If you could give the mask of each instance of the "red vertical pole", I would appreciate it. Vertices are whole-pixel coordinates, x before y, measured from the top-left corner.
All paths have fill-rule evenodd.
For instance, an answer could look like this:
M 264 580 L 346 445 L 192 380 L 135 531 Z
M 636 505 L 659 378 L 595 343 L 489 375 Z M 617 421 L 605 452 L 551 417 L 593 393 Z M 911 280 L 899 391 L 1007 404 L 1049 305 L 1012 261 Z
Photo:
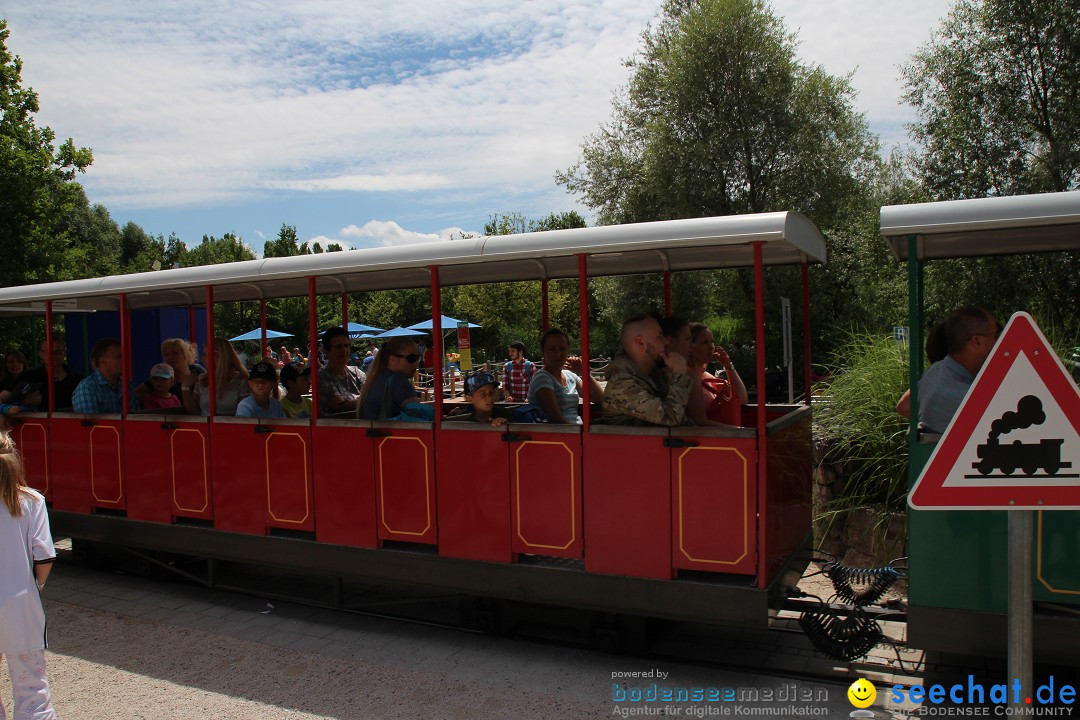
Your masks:
M 316 289 L 316 276 L 308 276 L 309 326 L 309 333 L 308 364 L 310 369 L 312 400 L 312 419 L 316 420 L 319 416 L 319 389 L 318 374 L 319 370 L 318 353 Z
M 801 266 L 802 271 L 804 337 L 804 368 L 805 376 L 804 385 L 805 389 L 804 400 L 806 405 L 811 405 L 811 379 L 812 375 L 811 356 L 810 296 L 808 272 L 808 264 L 804 262 Z
M 765 363 L 765 332 L 763 266 L 763 242 L 753 242 L 756 337 L 757 400 L 757 412 L 758 526 L 757 532 L 758 558 L 757 587 L 763 590 L 767 585 L 767 573 L 768 567 L 766 541 L 768 507 L 767 482 Z
M 591 425 L 591 404 L 589 335 L 587 281 L 587 254 L 578 254 L 579 302 L 581 344 L 582 378 L 582 417 L 584 430 L 588 431 Z
M 264 361 L 268 360 L 269 355 L 267 346 L 266 309 L 266 299 L 260 299 L 260 316 L 261 338 L 261 356 Z
M 349 316 L 348 317 L 349 300 L 347 292 L 341 292 L 341 317 L 342 319 L 341 324 L 344 329 L 348 330 Z
M 209 415 L 211 424 L 216 413 L 216 348 L 214 340 L 215 335 L 214 318 L 214 293 L 213 286 L 207 285 L 206 290 L 206 347 L 209 405 Z
M 665 271 L 663 274 L 664 294 L 665 316 L 671 316 L 672 312 L 671 283 L 671 276 L 670 271 Z
M 122 402 L 121 414 L 123 419 L 127 417 L 130 399 L 129 381 L 132 376 L 132 367 L 130 355 L 130 320 L 127 303 L 126 294 L 120 294 L 120 336 L 122 363 L 122 367 L 120 379 Z
M 443 354 L 441 316 L 441 294 L 439 274 L 439 267 L 435 265 L 429 265 L 431 289 L 431 304 L 433 317 L 432 340 L 434 366 L 434 374 L 433 385 L 435 392 L 435 427 L 437 431 L 441 426 L 441 421 L 443 401 L 442 392 L 442 378 Z
M 45 321 L 46 358 L 47 386 L 49 397 L 47 410 L 50 415 L 55 412 L 55 375 L 52 361 L 54 344 L 53 341 L 53 321 L 52 300 L 47 300 L 45 304 Z
M 541 282 L 542 298 L 542 328 L 545 333 L 550 328 L 549 313 L 549 296 L 548 279 L 544 278 Z

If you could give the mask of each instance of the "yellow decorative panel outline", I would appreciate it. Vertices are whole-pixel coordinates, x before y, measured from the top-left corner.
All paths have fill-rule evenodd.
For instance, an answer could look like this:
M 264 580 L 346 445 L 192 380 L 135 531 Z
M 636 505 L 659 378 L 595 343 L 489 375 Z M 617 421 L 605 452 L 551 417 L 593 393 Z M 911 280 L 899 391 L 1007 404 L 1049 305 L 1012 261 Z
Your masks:
M 1037 511 L 1037 561 L 1036 572 L 1039 582 L 1051 592 L 1056 593 L 1070 595 L 1080 595 L 1080 589 L 1067 589 L 1054 587 L 1050 583 L 1043 575 L 1043 510 Z
M 42 492 L 43 495 L 49 492 L 51 474 L 49 470 L 48 447 L 48 433 L 45 427 L 42 423 L 32 422 L 23 422 L 18 426 L 19 432 L 18 442 L 20 447 L 25 447 L 25 433 L 27 428 L 37 428 L 41 433 L 41 437 L 44 450 L 44 454 L 45 468 L 44 472 L 45 476 L 45 486 Z
M 745 521 L 747 514 L 747 504 L 749 500 L 747 459 L 738 449 L 727 447 L 692 447 L 686 449 L 679 455 L 677 484 L 678 490 L 678 511 L 679 549 L 683 556 L 692 561 L 720 565 L 735 565 L 747 557 L 749 545 L 749 528 Z M 724 560 L 693 557 L 684 545 L 683 527 L 683 461 L 689 453 L 702 451 L 723 452 L 734 453 L 742 462 L 742 511 L 740 515 L 744 522 L 742 554 L 733 560 Z
M 194 429 L 177 428 L 170 433 L 170 447 L 172 494 L 174 506 L 178 509 L 186 512 L 199 513 L 204 513 L 209 505 L 209 493 L 207 472 L 206 441 L 205 437 L 201 431 Z M 176 434 L 181 432 L 190 433 L 195 433 L 199 436 L 202 455 L 202 461 L 201 465 L 203 480 L 204 502 L 202 508 L 188 508 L 181 505 L 177 497 L 176 456 L 175 444 Z
M 527 547 L 563 550 L 569 548 L 576 540 L 576 520 L 577 516 L 576 499 L 574 491 L 575 475 L 573 451 L 563 442 L 539 441 L 525 441 L 520 444 L 515 453 L 515 472 L 514 476 L 515 490 L 515 512 L 517 523 L 517 536 Z M 566 452 L 569 458 L 569 479 L 568 486 L 570 501 L 570 512 L 569 527 L 570 539 L 563 545 L 553 545 L 531 542 L 521 534 L 521 490 L 520 486 L 521 478 L 521 453 L 528 445 L 550 445 L 562 447 Z
M 295 524 L 303 524 L 310 515 L 310 505 L 309 480 L 307 462 L 307 442 L 299 433 L 288 433 L 276 431 L 267 435 L 264 450 L 266 463 L 265 470 L 267 493 L 267 510 L 273 520 L 277 522 Z M 280 438 L 296 438 L 301 444 L 302 465 L 304 469 L 303 481 L 305 510 L 303 517 L 298 520 L 280 518 L 275 515 L 271 503 L 270 480 L 271 464 L 269 454 L 270 442 Z
M 420 437 L 408 436 L 392 436 L 384 437 L 380 442 L 378 450 L 378 466 L 379 500 L 380 508 L 379 519 L 380 523 L 388 532 L 399 535 L 423 536 L 430 530 L 432 523 L 431 519 L 430 474 L 428 459 L 428 446 Z M 392 441 L 410 441 L 418 443 L 422 448 L 421 452 L 424 462 L 424 486 L 425 498 L 426 526 L 419 532 L 392 529 L 385 521 L 385 498 L 383 458 L 383 449 L 386 443 Z
M 107 425 L 95 425 L 90 431 L 91 488 L 93 496 L 99 503 L 119 504 L 123 496 L 123 467 L 121 459 L 120 437 L 116 427 Z M 99 431 L 111 431 L 116 444 L 117 458 L 117 477 L 118 493 L 115 499 L 111 499 L 99 497 L 96 488 L 95 448 L 94 433 Z

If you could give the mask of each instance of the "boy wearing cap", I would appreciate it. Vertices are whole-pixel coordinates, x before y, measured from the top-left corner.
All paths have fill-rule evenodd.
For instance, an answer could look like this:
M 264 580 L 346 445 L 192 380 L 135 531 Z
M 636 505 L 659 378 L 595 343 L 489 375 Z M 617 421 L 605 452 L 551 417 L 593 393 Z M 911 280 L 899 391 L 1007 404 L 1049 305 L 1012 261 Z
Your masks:
M 249 373 L 248 382 L 251 394 L 239 402 L 236 412 L 236 417 L 275 418 L 285 418 L 286 414 L 279 400 L 275 396 L 278 386 L 277 370 L 269 363 L 264 361 L 255 364 Z
M 153 390 L 151 393 L 143 396 L 141 404 L 143 409 L 159 409 L 182 406 L 180 398 L 171 392 L 171 388 L 174 375 L 173 367 L 165 363 L 158 363 L 151 368 L 149 382 Z
M 280 370 L 280 381 L 286 392 L 280 402 L 287 416 L 291 418 L 310 418 L 312 414 L 312 402 L 310 397 L 303 397 L 310 389 L 310 368 L 299 369 L 295 365 L 287 364 Z
M 497 392 L 497 383 L 492 373 L 478 372 L 468 377 L 465 382 L 465 396 L 467 401 L 472 407 L 472 413 L 447 418 L 447 421 L 469 421 L 489 424 L 493 426 L 505 425 L 510 419 L 511 411 L 504 406 L 496 406 Z

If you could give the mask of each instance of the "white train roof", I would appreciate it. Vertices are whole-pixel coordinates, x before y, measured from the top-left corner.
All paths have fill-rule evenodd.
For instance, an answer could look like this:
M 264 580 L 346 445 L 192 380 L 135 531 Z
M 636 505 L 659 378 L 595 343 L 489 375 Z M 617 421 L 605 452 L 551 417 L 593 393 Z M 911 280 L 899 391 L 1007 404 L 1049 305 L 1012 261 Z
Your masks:
M 307 278 L 315 275 L 318 294 L 423 287 L 430 285 L 430 266 L 439 266 L 440 284 L 449 285 L 578 277 L 578 254 L 587 254 L 589 276 L 752 266 L 754 241 L 763 243 L 763 262 L 772 265 L 825 262 L 825 243 L 819 231 L 805 216 L 794 212 L 777 212 L 492 236 L 391 247 L 385 247 L 193 267 L 0 289 L 0 316 L 42 306 L 45 300 L 54 300 L 54 309 L 65 311 L 116 309 L 123 293 L 131 309 L 205 303 L 205 286 L 214 286 L 215 302 L 221 302 L 307 295 Z
M 900 260 L 908 259 L 908 237 L 917 236 L 917 257 L 922 260 L 1069 250 L 1080 249 L 1080 191 L 1044 194 L 986 198 L 882 207 L 880 215 L 881 233 L 889 243 L 895 257 Z

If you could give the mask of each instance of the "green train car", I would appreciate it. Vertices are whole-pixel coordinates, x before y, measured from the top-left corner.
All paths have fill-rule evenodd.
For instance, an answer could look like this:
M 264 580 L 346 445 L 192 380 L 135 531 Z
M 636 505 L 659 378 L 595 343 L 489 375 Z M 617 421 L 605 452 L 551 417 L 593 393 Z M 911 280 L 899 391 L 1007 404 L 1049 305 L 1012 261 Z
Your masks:
M 881 231 L 897 259 L 907 263 L 909 288 L 911 406 L 909 490 L 919 476 L 941 436 L 921 432 L 918 426 L 918 381 L 924 368 L 924 313 L 923 276 L 926 263 L 943 259 L 1080 250 L 1080 191 L 1038 195 L 991 198 L 882 207 Z M 916 510 L 908 508 L 909 578 L 909 643 L 928 650 L 987 656 L 1005 656 L 1007 632 L 1007 511 Z M 1033 596 L 1035 603 L 1035 655 L 1041 661 L 1075 664 L 1080 661 L 1080 510 L 1036 510 L 1033 533 Z

